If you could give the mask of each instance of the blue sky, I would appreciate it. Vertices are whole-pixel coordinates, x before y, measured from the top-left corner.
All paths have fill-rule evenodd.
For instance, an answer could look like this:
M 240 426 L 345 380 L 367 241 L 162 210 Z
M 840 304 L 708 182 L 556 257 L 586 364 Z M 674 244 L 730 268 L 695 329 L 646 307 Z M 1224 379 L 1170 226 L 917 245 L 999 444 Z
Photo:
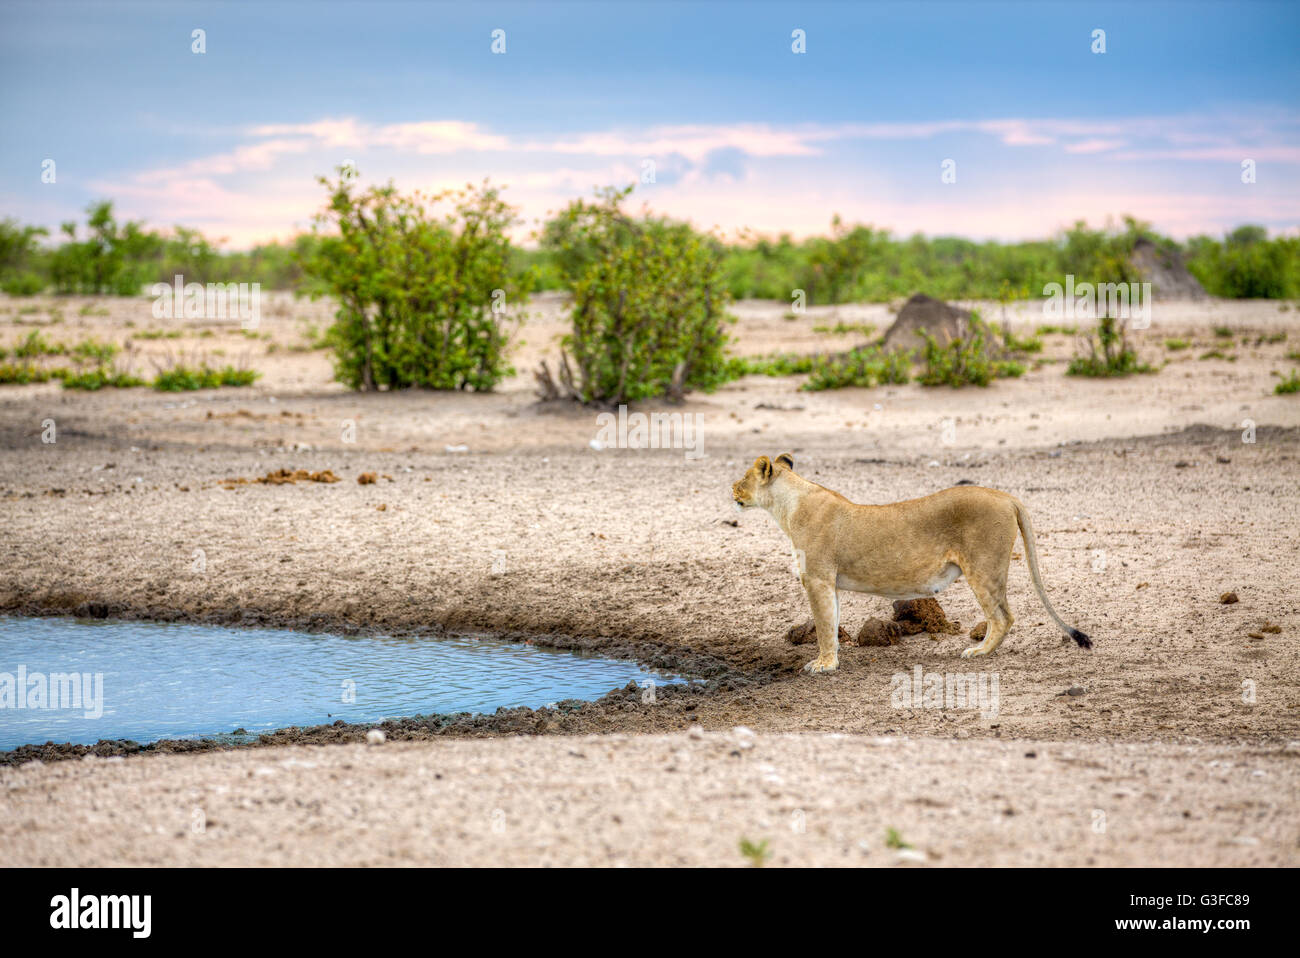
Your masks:
M 803 4 L 704 3 L 452 4 L 330 2 L 87 4 L 0 2 L 0 214 L 53 227 L 98 198 L 114 198 L 121 215 L 197 227 L 238 247 L 305 229 L 324 195 L 314 178 L 351 159 L 367 181 L 393 179 L 402 189 L 436 190 L 489 176 L 530 222 L 601 184 L 633 182 L 653 162 L 655 178 L 637 188 L 638 201 L 706 228 L 804 234 L 827 231 L 832 214 L 894 230 L 1010 239 L 1047 235 L 1081 217 L 1095 223 L 1130 212 L 1177 236 L 1219 232 L 1246 221 L 1295 232 L 1300 220 L 1300 4 L 863 3 Z M 1092 30 L 1105 29 L 1106 53 L 1092 53 Z M 807 53 L 791 52 L 794 29 L 805 30 Z M 194 29 L 206 31 L 206 53 L 191 52 Z M 1256 162 L 1256 183 L 1242 184 L 1241 163 Z M 505 54 L 491 52 L 494 29 L 505 30 Z M 941 183 L 943 161 L 953 160 L 957 182 Z M 56 161 L 55 183 L 40 181 L 46 159 Z

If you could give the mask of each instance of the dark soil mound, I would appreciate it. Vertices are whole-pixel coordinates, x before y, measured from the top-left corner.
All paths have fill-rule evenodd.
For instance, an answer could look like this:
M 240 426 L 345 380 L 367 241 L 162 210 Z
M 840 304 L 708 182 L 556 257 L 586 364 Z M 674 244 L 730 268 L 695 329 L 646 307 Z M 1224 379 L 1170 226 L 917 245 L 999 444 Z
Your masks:
M 945 345 L 955 339 L 964 337 L 968 331 L 971 315 L 970 311 L 952 306 L 941 300 L 918 293 L 911 297 L 899 312 L 896 320 L 885 333 L 881 341 L 882 347 L 889 351 L 903 350 L 914 352 L 922 347 L 923 341 L 918 332 L 923 330 L 934 336 L 939 345 Z
M 815 624 L 811 619 L 801 624 L 790 628 L 786 634 L 786 641 L 792 645 L 815 643 L 817 639 Z M 856 643 L 843 626 L 840 626 L 838 634 L 839 644 L 846 646 L 852 646 Z
M 1184 266 L 1181 255 L 1174 251 L 1164 251 L 1147 239 L 1138 239 L 1129 260 L 1145 282 L 1150 282 L 1152 297 L 1167 300 L 1208 300 L 1208 295 L 1199 282 Z

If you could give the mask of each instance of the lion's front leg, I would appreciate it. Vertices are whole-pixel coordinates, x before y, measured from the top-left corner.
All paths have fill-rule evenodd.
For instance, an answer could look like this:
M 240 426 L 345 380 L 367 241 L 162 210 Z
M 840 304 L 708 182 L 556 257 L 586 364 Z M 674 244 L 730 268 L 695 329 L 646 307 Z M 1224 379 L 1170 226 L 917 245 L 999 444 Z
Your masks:
M 813 673 L 829 672 L 838 669 L 838 602 L 834 583 L 804 575 L 803 582 L 810 603 L 818 638 L 818 657 L 804 666 L 805 671 Z

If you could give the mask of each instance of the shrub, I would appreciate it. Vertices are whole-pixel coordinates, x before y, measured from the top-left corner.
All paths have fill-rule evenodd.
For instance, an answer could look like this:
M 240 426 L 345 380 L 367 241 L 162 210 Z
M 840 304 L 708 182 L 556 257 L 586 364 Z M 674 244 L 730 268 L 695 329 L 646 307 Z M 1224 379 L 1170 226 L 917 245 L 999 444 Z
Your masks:
M 55 377 L 57 371 L 35 366 L 28 363 L 18 364 L 0 364 L 0 385 L 17 384 L 41 383 L 46 382 Z
M 70 354 L 79 361 L 93 361 L 100 364 L 108 362 L 117 354 L 118 348 L 115 344 L 103 342 L 88 338 L 78 343 L 70 349 Z
M 1197 237 L 1189 242 L 1190 255 L 1187 267 L 1212 295 L 1232 298 L 1290 298 L 1300 291 L 1300 238 L 1281 236 L 1269 239 L 1263 226 L 1244 225 L 1227 234 L 1221 243 L 1207 237 Z
M 331 192 L 329 205 L 316 221 L 318 239 L 303 261 L 304 270 L 340 302 L 335 324 L 328 330 L 337 379 L 353 388 L 366 390 L 415 386 L 438 389 L 489 390 L 512 371 L 506 360 L 505 303 L 514 300 L 519 288 L 510 277 L 511 246 L 506 231 L 517 218 L 492 187 L 484 186 L 426 197 L 420 193 L 402 197 L 391 184 L 354 193 L 355 170 L 341 166 L 338 183 L 320 180 Z M 452 210 L 438 217 L 425 208 L 426 199 L 431 206 L 450 202 Z
M 1274 392 L 1279 395 L 1288 394 L 1294 394 L 1300 391 L 1300 370 L 1293 369 L 1289 376 L 1281 379 L 1275 386 Z
M 969 333 L 965 336 L 955 338 L 942 347 L 931 333 L 925 330 L 917 330 L 925 341 L 923 360 L 925 367 L 917 379 L 922 385 L 931 386 L 945 385 L 959 387 L 971 384 L 985 387 L 995 378 L 1017 377 L 1023 374 L 1025 367 L 1021 363 L 1001 357 L 995 343 L 994 334 L 975 312 L 971 317 Z
M 1088 356 L 1076 355 L 1067 368 L 1067 374 L 1094 377 L 1124 376 L 1134 373 L 1148 373 L 1156 371 L 1148 364 L 1139 362 L 1136 352 L 1128 341 L 1126 324 L 1107 315 L 1100 320 L 1095 331 L 1087 336 L 1086 341 L 1089 351 Z
M 60 344 L 48 341 L 39 330 L 33 330 L 13 348 L 13 356 L 20 359 L 33 358 L 49 355 L 61 355 L 66 352 L 66 348 Z
M 152 383 L 154 389 L 161 391 L 188 391 L 229 386 L 235 387 L 252 385 L 260 375 L 255 371 L 238 369 L 229 365 L 216 369 L 207 366 L 191 367 L 179 365 L 160 373 Z
M 46 286 L 45 280 L 34 272 L 25 272 L 5 277 L 0 283 L 0 290 L 11 296 L 28 296 L 35 295 L 43 291 Z
M 811 391 L 848 387 L 870 388 L 887 383 L 907 383 L 911 377 L 911 363 L 905 352 L 887 352 L 876 346 L 863 346 L 840 355 L 825 357 L 816 357 L 811 370 L 811 378 L 800 388 Z
M 62 370 L 58 378 L 62 380 L 63 388 L 96 391 L 104 387 L 119 388 L 132 388 L 148 385 L 144 380 L 125 372 L 115 371 L 103 366 L 85 371 Z
M 87 211 L 88 239 L 77 241 L 77 225 L 70 221 L 61 225 L 67 240 L 51 254 L 49 269 L 53 284 L 59 293 L 138 295 L 146 283 L 157 275 L 156 261 L 161 257 L 164 241 L 158 234 L 145 229 L 142 223 L 133 221 L 119 224 L 113 214 L 113 203 L 105 201 L 92 204 Z
M 811 371 L 819 358 L 809 355 L 778 354 L 766 357 L 745 357 L 729 359 L 727 365 L 728 372 L 727 379 L 734 379 L 746 375 L 762 375 L 774 377 L 804 374 Z
M 553 248 L 573 296 L 572 329 L 562 340 L 563 353 L 557 383 L 544 363 L 537 375 L 544 397 L 568 396 L 586 403 L 616 404 L 659 396 L 678 399 L 692 388 L 710 390 L 734 376 L 724 357 L 727 296 L 720 245 L 685 224 L 651 217 L 632 219 L 620 207 L 631 189 L 602 191 L 595 202 L 575 201 L 565 209 L 544 238 Z

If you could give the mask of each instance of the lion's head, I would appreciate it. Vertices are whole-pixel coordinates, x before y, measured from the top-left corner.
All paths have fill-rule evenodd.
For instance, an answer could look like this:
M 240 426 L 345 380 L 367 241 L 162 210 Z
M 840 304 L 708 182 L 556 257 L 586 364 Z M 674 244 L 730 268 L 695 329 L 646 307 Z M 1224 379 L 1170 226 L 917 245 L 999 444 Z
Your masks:
M 765 506 L 767 501 L 766 495 L 768 487 L 780 468 L 793 470 L 794 461 L 790 453 L 778 455 L 774 461 L 765 456 L 758 457 L 742 478 L 733 484 L 733 501 L 738 509 L 760 506 Z

